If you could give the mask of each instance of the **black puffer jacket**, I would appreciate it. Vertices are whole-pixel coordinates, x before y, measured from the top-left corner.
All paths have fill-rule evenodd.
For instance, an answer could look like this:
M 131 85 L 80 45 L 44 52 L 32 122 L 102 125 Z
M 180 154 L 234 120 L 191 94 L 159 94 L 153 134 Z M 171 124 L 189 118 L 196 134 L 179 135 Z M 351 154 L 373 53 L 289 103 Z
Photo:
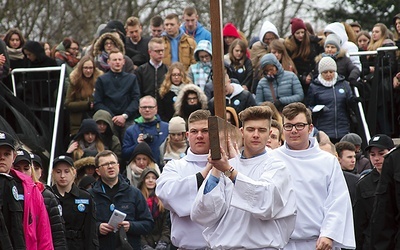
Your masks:
M 49 216 L 52 234 L 53 244 L 55 250 L 67 250 L 67 244 L 65 236 L 65 230 L 64 221 L 61 215 L 60 207 L 61 208 L 59 201 L 55 195 L 50 187 L 46 186 L 45 185 L 45 189 L 41 192 L 44 199 L 45 206 Z

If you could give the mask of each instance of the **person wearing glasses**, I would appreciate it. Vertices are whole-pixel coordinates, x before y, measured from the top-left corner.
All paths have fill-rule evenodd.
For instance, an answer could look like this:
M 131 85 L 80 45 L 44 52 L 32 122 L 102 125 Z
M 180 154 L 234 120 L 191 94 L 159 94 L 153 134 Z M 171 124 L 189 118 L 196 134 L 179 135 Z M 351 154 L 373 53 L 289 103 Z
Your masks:
M 205 89 L 205 85 L 212 79 L 211 75 L 212 67 L 212 45 L 210 41 L 206 40 L 200 40 L 194 52 L 194 56 L 196 63 L 191 65 L 188 72 L 188 76 L 192 81 L 192 82 L 198 86 L 204 91 Z
M 81 189 L 74 183 L 76 175 L 73 159 L 65 155 L 61 155 L 54 159 L 53 164 L 52 177 L 54 181 L 54 184 L 52 188 L 55 194 L 58 198 L 61 206 L 62 216 L 65 222 L 66 237 L 68 249 L 98 249 L 99 245 L 96 226 L 95 204 L 91 195 L 83 189 Z
M 123 53 L 116 49 L 114 49 L 109 52 L 107 63 L 108 62 L 110 69 L 108 72 L 97 78 L 95 86 L 94 101 L 94 111 L 105 110 L 111 114 L 114 125 L 114 134 L 122 141 L 123 136 L 127 127 L 134 123 L 134 118 L 137 114 L 138 108 L 138 101 L 140 97 L 140 92 L 137 79 L 135 75 L 123 71 L 125 61 Z
M 164 41 L 162 38 L 154 37 L 148 42 L 148 53 L 150 57 L 149 61 L 141 65 L 136 69 L 135 74 L 137 76 L 138 82 L 140 89 L 141 97 L 148 95 L 158 98 L 158 92 L 161 85 L 165 78 L 168 68 L 162 61 L 164 56 Z
M 135 119 L 135 124 L 127 128 L 125 135 L 123 139 L 122 148 L 122 157 L 125 161 L 129 160 L 133 152 L 138 144 L 142 142 L 146 142 L 150 147 L 157 164 L 161 167 L 160 160 L 160 146 L 168 136 L 168 123 L 161 120 L 158 114 L 157 102 L 155 98 L 151 96 L 145 96 L 140 99 L 139 104 L 139 112 L 141 116 Z
M 342 75 L 337 74 L 337 63 L 330 57 L 328 56 L 321 59 L 318 65 L 318 77 L 315 78 L 310 85 L 305 103 L 313 112 L 313 121 L 316 128 L 325 132 L 329 137 L 332 143 L 336 143 L 340 141 L 341 138 L 350 132 L 350 110 L 355 101 L 355 97 L 353 95 L 349 84 Z
M 355 249 L 355 243 L 352 208 L 349 194 L 346 183 L 337 158 L 333 155 L 321 150 L 315 138 L 310 138 L 309 135 L 313 128 L 311 112 L 303 103 L 297 102 L 286 105 L 282 111 L 283 119 L 283 130 L 285 138 L 284 145 L 268 153 L 272 156 L 274 156 L 285 162 L 292 178 L 296 195 L 297 211 L 296 225 L 288 244 L 282 249 L 289 250 L 312 249 L 338 249 L 342 248 L 351 249 Z
M 120 169 L 117 157 L 112 151 L 106 150 L 96 155 L 95 160 L 96 172 L 100 177 L 89 191 L 96 203 L 96 224 L 98 231 L 100 250 L 108 250 L 117 249 L 117 241 L 121 235 L 120 230 L 126 233 L 127 242 L 131 245 L 132 249 L 140 250 L 140 236 L 151 233 L 154 223 L 152 216 L 148 208 L 147 203 L 140 190 L 130 185 L 119 172 Z M 108 223 L 111 216 L 115 209 L 126 214 L 124 220 L 115 228 Z

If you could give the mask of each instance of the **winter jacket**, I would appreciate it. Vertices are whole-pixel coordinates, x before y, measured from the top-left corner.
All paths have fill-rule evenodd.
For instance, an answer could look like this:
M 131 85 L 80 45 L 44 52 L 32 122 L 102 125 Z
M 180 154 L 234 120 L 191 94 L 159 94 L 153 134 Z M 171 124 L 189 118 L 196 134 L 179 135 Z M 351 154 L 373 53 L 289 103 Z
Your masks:
M 101 109 L 109 112 L 112 116 L 126 114 L 129 116 L 128 120 L 132 120 L 137 114 L 138 110 L 140 96 L 140 92 L 136 76 L 125 72 L 116 73 L 112 71 L 109 71 L 97 79 L 95 86 L 94 102 L 94 106 L 96 111 Z
M 113 151 L 117 156 L 120 160 L 121 156 L 121 144 L 119 139 L 113 132 L 114 123 L 112 122 L 112 118 L 110 114 L 106 111 L 102 110 L 98 110 L 93 116 L 93 118 L 96 122 L 100 121 L 104 121 L 108 125 L 106 130 L 105 133 L 100 133 L 100 137 L 106 149 Z
M 183 31 L 180 31 L 180 38 L 178 46 L 178 54 L 179 58 L 178 61 L 182 63 L 186 69 L 184 70 L 188 70 L 190 65 L 196 63 L 195 59 L 194 58 L 194 51 L 196 47 L 196 41 L 190 36 L 183 33 Z M 171 44 L 171 39 L 168 35 L 164 35 L 163 38 L 165 43 L 164 56 L 163 63 L 167 65 L 169 67 L 173 62 L 172 63 Z
M 7 47 L 4 41 L 2 39 L 0 42 L 0 54 L 3 54 L 5 58 L 5 63 L 1 66 L 0 71 L 0 79 L 2 79 L 8 76 L 10 69 L 10 59 L 7 51 Z
M 354 216 L 355 236 L 357 249 L 362 249 L 366 250 L 370 249 L 371 233 L 371 217 L 373 209 L 375 198 L 375 193 L 378 183 L 380 176 L 379 172 L 374 168 L 372 171 L 360 179 L 356 186 L 356 198 L 355 203 L 353 208 L 354 212 Z
M 384 164 L 382 170 L 375 193 L 375 199 L 370 222 L 371 232 L 371 246 L 375 249 L 400 249 L 399 218 L 400 198 L 400 170 L 399 166 L 400 158 L 400 147 L 398 146 L 385 156 Z
M 64 105 L 69 112 L 70 120 L 69 118 L 70 126 L 70 131 L 71 135 L 75 135 L 79 129 L 81 123 L 83 119 L 91 117 L 93 111 L 90 107 L 90 103 L 94 102 L 93 94 L 96 81 L 99 76 L 104 73 L 96 68 L 95 68 L 92 76 L 90 79 L 84 78 L 79 78 L 78 71 L 76 69 L 72 71 L 69 77 L 70 83 L 68 87 L 65 101 Z M 78 79 L 80 80 L 82 85 L 93 86 L 93 91 L 89 96 L 82 96 L 80 92 L 76 92 L 77 91 Z M 75 91 L 74 95 L 72 97 L 71 93 Z
M 246 57 L 246 59 L 243 66 L 239 68 L 236 69 L 229 58 L 229 55 L 225 55 L 224 58 L 226 62 L 230 64 L 230 70 L 227 71 L 229 78 L 232 78 L 237 79 L 242 86 L 245 85 L 249 91 L 250 90 L 251 90 L 253 79 L 253 67 L 250 59 Z
M 0 177 L 0 243 L 0 249 L 5 249 L 26 250 L 23 226 L 23 210 L 21 205 L 18 199 L 18 195 L 15 191 L 16 187 L 16 183 L 14 180 L 14 178 L 7 174 L 1 172 Z
M 188 31 L 185 26 L 185 23 L 182 23 L 180 29 L 186 34 L 193 37 L 195 39 L 196 43 L 200 43 L 198 42 L 202 40 L 207 40 L 211 42 L 211 34 L 201 23 L 197 22 L 196 30 L 192 32 Z
M 232 94 L 229 96 L 225 95 L 226 101 L 226 106 L 228 106 L 234 108 L 237 114 L 238 114 L 245 109 L 252 106 L 256 106 L 257 105 L 255 100 L 253 96 L 249 91 L 245 90 L 244 90 L 242 86 L 238 84 L 233 84 L 231 83 L 234 89 Z M 214 114 L 214 97 L 208 102 L 208 107 L 211 113 Z
M 198 86 L 203 90 L 208 81 L 212 80 L 211 79 L 212 64 L 211 61 L 208 63 L 204 63 L 200 60 L 199 56 L 199 52 L 201 51 L 205 51 L 206 52 L 212 57 L 212 45 L 210 41 L 204 40 L 199 41 L 198 43 L 194 53 L 194 57 L 197 63 L 191 65 L 188 72 L 188 76 L 192 81 L 192 82 Z
M 97 227 L 98 229 L 101 223 L 108 223 L 112 213 L 109 207 L 113 204 L 116 209 L 126 214 L 126 218 L 123 220 L 131 222 L 128 232 L 126 232 L 129 244 L 136 250 L 140 250 L 140 235 L 144 235 L 151 232 L 154 223 L 146 202 L 141 192 L 136 188 L 131 186 L 123 179 L 122 175 L 118 175 L 118 190 L 113 199 L 111 201 L 104 191 L 104 183 L 99 179 L 89 191 L 96 203 L 96 209 Z M 117 233 L 111 232 L 106 235 L 99 234 L 100 249 L 108 250 L 112 249 L 116 249 L 116 243 Z
M 59 199 L 62 209 L 62 215 L 65 221 L 66 234 L 65 235 L 67 240 L 68 248 L 69 249 L 97 250 L 99 246 L 97 234 L 98 226 L 96 223 L 95 204 L 93 199 L 87 191 L 79 188 L 73 183 L 71 190 L 62 197 L 54 184 L 53 188 L 54 192 Z
M 39 189 L 33 182 L 30 176 L 28 176 L 21 172 L 11 169 L 10 171 L 10 175 L 13 176 L 16 181 L 21 183 L 24 191 L 23 196 L 23 224 L 26 246 L 28 250 L 54 249 L 52 239 L 52 235 L 49 217 L 47 213 L 43 197 Z
M 201 110 L 202 109 L 207 109 L 207 97 L 204 93 L 199 87 L 194 84 L 187 84 L 182 88 L 177 97 L 174 106 L 175 111 L 175 115 L 184 118 L 187 123 L 188 116 L 191 114 L 185 115 L 184 109 L 185 103 L 184 97 L 187 97 L 187 92 L 190 91 L 195 92 L 197 95 Z
M 298 76 L 306 92 L 307 88 L 305 81 L 308 74 L 312 73 L 315 68 L 316 63 L 315 62 L 315 57 L 323 52 L 324 53 L 323 40 L 315 36 L 309 36 L 310 40 L 310 53 L 306 59 L 299 57 L 294 58 L 291 56 L 295 53 L 296 49 L 300 49 L 301 43 L 295 39 L 293 35 L 285 39 L 284 44 L 290 57 L 291 57 L 296 68 L 298 73 Z
M 123 67 L 123 72 L 132 73 L 133 75 L 134 71 L 134 65 L 131 59 L 126 55 L 125 54 L 125 49 L 123 41 L 118 37 L 115 35 L 111 33 L 105 33 L 99 37 L 95 43 L 93 48 L 92 55 L 92 56 L 95 60 L 96 68 L 100 69 L 101 71 L 105 72 L 109 71 L 109 70 L 102 67 L 98 59 L 98 58 L 104 50 L 104 44 L 107 39 L 111 40 L 115 43 L 117 48 L 124 56 L 125 63 Z
M 298 78 L 293 72 L 289 71 L 285 71 L 279 62 L 273 54 L 269 53 L 261 58 L 261 67 L 263 68 L 267 65 L 274 65 L 278 69 L 277 74 L 273 80 L 272 83 L 264 77 L 260 80 L 257 87 L 256 96 L 256 100 L 257 104 L 261 104 L 261 103 L 266 101 L 275 102 L 271 93 L 270 83 L 272 84 L 275 94 L 276 100 L 280 102 L 283 106 L 295 102 L 299 102 L 303 100 L 304 96 L 303 90 L 301 86 L 300 82 Z
M 173 117 L 175 112 L 174 107 L 174 103 L 175 103 L 177 99 L 177 95 L 172 91 L 170 91 L 164 95 L 163 98 L 159 98 L 157 101 L 158 107 L 158 113 L 162 121 L 169 122 L 172 117 Z
M 356 67 L 350 59 L 350 58 L 346 56 L 346 51 L 345 51 L 341 48 L 338 55 L 334 57 L 332 57 L 335 61 L 337 65 L 337 73 L 340 75 L 344 76 L 346 81 L 350 83 L 356 83 L 358 78 L 360 77 L 360 71 L 357 66 Z M 323 55 L 322 53 L 321 55 L 319 55 L 315 58 L 316 64 L 316 66 L 314 72 L 314 76 L 313 78 L 318 76 L 319 72 L 318 71 L 318 64 L 321 59 L 322 59 Z
M 123 159 L 129 160 L 135 148 L 138 144 L 137 139 L 140 134 L 148 134 L 153 136 L 153 141 L 148 143 L 148 144 L 152 150 L 154 156 L 157 164 L 160 165 L 160 153 L 159 148 L 161 144 L 162 144 L 169 134 L 168 129 L 168 123 L 161 121 L 159 115 L 156 115 L 155 119 L 150 122 L 144 122 L 142 117 L 135 119 L 135 124 L 128 127 L 126 131 L 123 139 L 122 154 Z
M 144 64 L 150 60 L 150 58 L 148 52 L 148 42 L 150 41 L 150 37 L 141 37 L 140 41 L 136 44 L 134 44 L 130 38 L 131 37 L 126 37 L 126 43 L 125 41 L 127 52 L 126 50 L 126 55 L 130 57 L 134 64 L 134 65 L 139 66 Z
M 258 69 L 260 61 L 261 58 L 266 54 L 270 52 L 268 45 L 263 42 L 264 37 L 266 33 L 271 32 L 277 36 L 277 38 L 279 38 L 279 34 L 277 29 L 276 26 L 269 21 L 265 21 L 262 26 L 259 33 L 259 41 L 255 42 L 252 47 L 251 51 L 250 56 L 252 62 L 253 68 Z
M 61 207 L 58 199 L 55 195 L 50 187 L 46 186 L 39 182 L 38 181 L 37 185 L 42 194 L 48 215 L 49 217 L 52 235 L 53 245 L 55 250 L 67 250 L 67 244 L 65 236 L 66 232 L 65 228 L 64 221 L 61 214 L 60 207 Z
M 349 133 L 350 127 L 349 113 L 348 111 L 354 101 L 354 97 L 351 90 L 349 83 L 345 80 L 343 76 L 338 75 L 336 83 L 331 87 L 324 87 L 317 78 L 314 79 L 309 88 L 306 101 L 306 105 L 312 110 L 317 105 L 326 105 L 319 113 L 313 113 L 313 123 L 316 128 L 323 131 L 331 138 L 338 139 L 342 138 L 345 134 Z
M 340 39 L 341 40 L 341 44 L 340 45 L 343 50 L 347 51 L 347 53 L 358 52 L 358 46 L 352 42 L 348 41 L 348 37 L 345 28 L 343 24 L 338 22 L 333 22 L 335 23 L 328 24 L 324 30 L 324 33 L 329 32 L 336 34 Z M 350 58 L 354 65 L 355 65 L 361 72 L 362 68 L 359 56 L 350 56 Z
M 165 78 L 165 74 L 168 72 L 168 68 L 165 64 L 161 64 L 161 66 L 160 67 L 156 69 L 150 62 L 147 62 L 136 69 L 135 74 L 137 77 L 141 95 L 141 97 L 148 95 L 152 96 L 156 98 L 157 98 L 159 89 L 161 85 Z

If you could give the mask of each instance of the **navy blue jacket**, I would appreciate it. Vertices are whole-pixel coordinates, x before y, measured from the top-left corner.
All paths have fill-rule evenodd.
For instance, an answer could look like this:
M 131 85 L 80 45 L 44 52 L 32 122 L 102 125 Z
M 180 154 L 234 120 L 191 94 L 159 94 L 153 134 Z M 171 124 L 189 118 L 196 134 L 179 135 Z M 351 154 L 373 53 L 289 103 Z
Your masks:
M 140 190 L 128 184 L 126 180 L 123 179 L 122 175 L 118 175 L 119 188 L 117 193 L 112 200 L 105 193 L 103 185 L 106 185 L 99 179 L 89 191 L 92 196 L 96 204 L 96 209 L 97 227 L 98 229 L 101 223 L 108 223 L 108 222 L 112 214 L 110 207 L 113 203 L 116 209 L 127 214 L 125 220 L 130 222 L 130 227 L 127 233 L 128 242 L 135 249 L 140 249 L 140 236 L 148 234 L 152 231 L 154 223 L 152 216 L 147 205 L 147 203 Z M 112 232 L 105 235 L 98 234 L 100 249 L 109 250 L 116 249 L 116 243 L 118 234 Z
M 168 123 L 161 121 L 159 115 L 156 115 L 156 119 L 150 122 L 143 122 L 142 116 L 135 120 L 135 124 L 128 127 L 126 131 L 123 139 L 122 154 L 122 159 L 129 160 L 135 148 L 138 144 L 137 139 L 140 133 L 153 135 L 153 142 L 147 142 L 151 149 L 154 157 L 157 162 L 156 162 L 160 167 L 160 150 L 159 148 L 164 141 L 167 137 L 169 133 L 168 128 Z
M 326 105 L 320 112 L 313 113 L 313 123 L 316 128 L 323 131 L 331 138 L 339 139 L 350 132 L 349 108 L 354 101 L 354 97 L 349 84 L 342 75 L 338 75 L 337 82 L 331 87 L 323 86 L 317 78 L 315 78 L 309 87 L 307 96 L 306 105 L 312 110 L 315 105 Z
M 110 70 L 98 78 L 95 85 L 94 101 L 94 105 L 95 111 L 100 110 L 105 110 L 109 112 L 112 117 L 118 115 L 127 114 L 129 117 L 129 119 L 133 119 L 137 114 L 140 96 L 140 92 L 136 76 L 132 74 L 124 72 L 116 73 Z

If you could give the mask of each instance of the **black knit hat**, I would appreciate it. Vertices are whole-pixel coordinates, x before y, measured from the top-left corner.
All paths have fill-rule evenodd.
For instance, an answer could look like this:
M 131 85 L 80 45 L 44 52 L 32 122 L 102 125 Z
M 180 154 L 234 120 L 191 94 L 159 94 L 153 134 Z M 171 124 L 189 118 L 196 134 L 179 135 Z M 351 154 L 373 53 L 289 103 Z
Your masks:
M 84 119 L 82 122 L 78 132 L 74 138 L 74 140 L 78 140 L 84 137 L 82 136 L 86 133 L 92 132 L 92 133 L 96 134 L 96 139 L 100 139 L 100 135 L 96 121 L 93 119 Z
M 152 153 L 151 149 L 147 143 L 146 142 L 142 142 L 137 145 L 132 153 L 131 157 L 129 161 L 130 163 L 137 155 L 142 154 L 148 156 L 153 162 L 157 162 L 156 161 Z

